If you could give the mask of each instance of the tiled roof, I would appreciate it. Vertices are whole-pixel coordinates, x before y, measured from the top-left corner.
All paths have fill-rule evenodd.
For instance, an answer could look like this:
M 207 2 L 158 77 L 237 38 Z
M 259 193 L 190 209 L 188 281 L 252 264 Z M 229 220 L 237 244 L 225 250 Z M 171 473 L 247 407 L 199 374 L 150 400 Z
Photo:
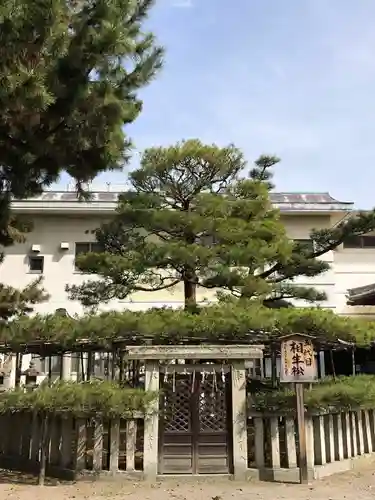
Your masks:
M 104 191 L 90 191 L 90 199 L 85 201 L 80 201 L 75 191 L 47 191 L 37 197 L 21 200 L 14 200 L 11 207 L 16 211 L 20 212 L 27 211 L 31 212 L 40 211 L 44 213 L 51 212 L 71 212 L 73 211 L 82 213 L 89 212 L 115 211 L 120 191 Z M 349 202 L 342 202 L 335 199 L 328 193 L 289 193 L 275 192 L 270 194 L 273 205 L 282 212 L 293 212 L 298 213 L 302 212 L 313 213 L 327 213 L 347 211 L 352 209 L 353 203 Z
M 328 193 L 312 193 L 274 192 L 270 194 L 272 202 L 276 204 L 289 204 L 293 203 L 302 204 L 335 204 L 350 205 L 353 203 L 339 201 L 334 198 Z M 29 200 L 31 201 L 77 201 L 77 194 L 73 191 L 47 191 L 42 194 Z M 91 202 L 99 201 L 110 202 L 116 201 L 121 193 L 120 192 L 104 191 L 95 191 L 91 193 Z
M 318 193 L 310 193 L 288 192 L 276 192 L 270 194 L 272 202 L 279 204 L 283 203 L 314 204 L 335 204 L 352 205 L 352 202 L 343 202 L 336 199 L 331 196 L 328 192 Z
M 365 286 L 348 289 L 347 300 L 347 305 L 358 306 L 375 305 L 375 283 L 370 284 Z

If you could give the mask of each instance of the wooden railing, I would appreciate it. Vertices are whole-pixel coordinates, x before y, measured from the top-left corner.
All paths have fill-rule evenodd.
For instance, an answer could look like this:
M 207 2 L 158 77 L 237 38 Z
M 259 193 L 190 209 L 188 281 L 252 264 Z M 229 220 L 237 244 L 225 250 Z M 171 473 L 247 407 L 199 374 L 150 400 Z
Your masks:
M 46 470 L 48 475 L 68 479 L 75 479 L 77 474 L 108 473 L 112 474 L 125 473 L 135 475 L 142 474 L 143 466 L 143 415 L 133 415 L 132 419 L 104 421 L 97 419 L 61 417 L 49 417 L 48 428 L 44 443 L 46 462 Z M 39 414 L 23 413 L 0 415 L 0 467 L 29 472 L 37 472 L 40 466 L 43 450 L 43 419 Z
M 329 466 L 334 470 L 341 470 L 338 464 L 375 451 L 375 410 L 359 410 L 353 411 L 306 416 L 307 461 L 311 477 L 324 476 L 323 469 L 329 474 Z M 272 479 L 286 480 L 298 477 L 299 456 L 299 444 L 296 420 L 290 416 L 274 415 L 255 413 L 249 415 L 248 424 L 248 466 L 255 476 Z

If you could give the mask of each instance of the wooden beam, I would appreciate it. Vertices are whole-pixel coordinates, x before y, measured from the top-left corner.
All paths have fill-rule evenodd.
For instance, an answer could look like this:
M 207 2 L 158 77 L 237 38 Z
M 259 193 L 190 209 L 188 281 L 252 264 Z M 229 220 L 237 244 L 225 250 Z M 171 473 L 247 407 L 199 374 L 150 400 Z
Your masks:
M 149 360 L 194 359 L 262 359 L 264 346 L 262 345 L 249 346 L 245 345 L 224 345 L 226 346 L 214 345 L 184 346 L 162 346 L 134 346 L 127 348 L 125 356 L 129 359 Z

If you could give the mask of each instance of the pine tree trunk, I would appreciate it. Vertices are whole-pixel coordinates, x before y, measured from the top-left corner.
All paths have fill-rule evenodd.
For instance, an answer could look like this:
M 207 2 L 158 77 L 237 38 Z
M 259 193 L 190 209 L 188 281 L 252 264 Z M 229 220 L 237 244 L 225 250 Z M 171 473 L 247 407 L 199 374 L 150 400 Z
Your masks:
M 185 281 L 184 279 L 184 294 L 185 310 L 190 310 L 194 311 L 195 310 L 197 305 L 196 296 L 196 284 L 191 280 L 186 279 Z

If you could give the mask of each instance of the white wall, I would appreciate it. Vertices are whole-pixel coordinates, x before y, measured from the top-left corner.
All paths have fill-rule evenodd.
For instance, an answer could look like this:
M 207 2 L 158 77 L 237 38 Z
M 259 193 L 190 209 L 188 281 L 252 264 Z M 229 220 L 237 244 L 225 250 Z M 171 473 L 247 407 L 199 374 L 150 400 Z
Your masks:
M 375 307 L 371 306 L 366 306 L 354 307 L 346 305 L 346 295 L 349 288 L 360 287 L 375 283 L 375 248 L 352 249 L 344 248 L 340 246 L 335 253 L 335 261 L 334 266 L 336 282 L 335 280 L 335 287 L 336 307 L 339 313 L 347 315 L 356 315 L 375 316 Z
M 42 313 L 54 312 L 57 308 L 65 308 L 71 315 L 83 313 L 83 309 L 80 304 L 69 300 L 65 288 L 66 284 L 80 284 L 84 281 L 93 277 L 77 272 L 74 267 L 75 242 L 82 242 L 95 241 L 94 235 L 90 233 L 106 220 L 94 216 L 85 216 L 79 217 L 65 216 L 37 216 L 33 219 L 34 230 L 29 234 L 25 243 L 15 245 L 5 249 L 5 261 L 0 267 L 0 282 L 5 283 L 17 288 L 22 288 L 37 278 L 39 274 L 29 273 L 28 258 L 32 244 L 41 245 L 41 251 L 39 255 L 44 256 L 44 286 L 51 297 L 49 301 L 36 306 L 35 311 Z M 176 290 L 147 293 L 141 292 L 135 294 L 123 301 L 114 301 L 109 304 L 100 306 L 100 310 L 119 309 L 145 310 L 151 307 L 173 306 L 178 307 L 183 305 L 183 289 L 181 285 Z M 202 290 L 198 294 L 198 301 L 215 300 L 215 292 Z M 69 250 L 60 250 L 60 242 L 68 242 L 70 246 Z
M 286 228 L 288 236 L 293 239 L 308 239 L 311 231 L 315 228 L 321 229 L 331 227 L 332 223 L 331 219 L 329 215 L 289 215 L 283 215 L 281 219 Z M 333 266 L 334 258 L 334 252 L 328 252 L 320 258 L 329 263 L 332 267 L 330 270 L 314 278 L 302 277 L 296 278 L 292 283 L 306 287 L 314 287 L 318 290 L 324 292 L 327 296 L 327 300 L 322 303 L 322 306 L 334 309 L 336 304 L 335 293 L 335 274 Z M 306 305 L 299 301 L 293 301 L 295 305 L 300 306 Z
M 36 307 L 37 311 L 43 313 L 52 312 L 58 308 L 66 308 L 70 314 L 82 313 L 82 307 L 77 303 L 68 300 L 65 290 L 65 284 L 79 284 L 90 277 L 74 271 L 74 262 L 75 242 L 95 241 L 90 231 L 98 227 L 105 220 L 96 215 L 68 216 L 47 216 L 37 215 L 34 220 L 34 231 L 28 235 L 27 242 L 6 249 L 6 256 L 4 264 L 0 266 L 0 281 L 18 288 L 23 287 L 38 276 L 28 273 L 28 256 L 32 244 L 41 244 L 41 253 L 44 257 L 44 284 L 51 296 L 50 301 Z M 346 306 L 346 294 L 348 288 L 375 283 L 375 249 L 345 249 L 341 248 L 336 251 L 327 253 L 323 258 L 332 264 L 331 270 L 314 279 L 300 278 L 295 282 L 305 286 L 313 286 L 326 292 L 328 299 L 322 306 L 331 308 L 342 314 L 372 314 L 372 308 L 353 308 Z M 180 307 L 183 303 L 183 290 L 180 286 L 173 290 L 147 293 L 137 293 L 125 301 L 112 303 L 101 307 L 101 309 L 121 309 L 144 310 L 150 307 L 159 307 L 165 305 Z M 287 215 L 281 217 L 286 226 L 288 235 L 294 239 L 307 239 L 312 228 L 330 227 L 332 221 L 329 216 Z M 215 301 L 215 291 L 199 290 L 198 300 Z M 70 248 L 66 252 L 60 249 L 60 242 L 69 242 Z
M 51 296 L 50 301 L 39 305 L 35 309 L 41 313 L 51 312 L 58 308 L 64 307 L 72 314 L 81 311 L 81 307 L 68 300 L 65 288 L 66 283 L 79 284 L 84 280 L 84 276 L 74 271 L 74 257 L 75 247 L 74 242 L 92 241 L 96 238 L 91 234 L 85 234 L 86 230 L 90 231 L 98 226 L 98 219 L 83 217 L 37 216 L 33 219 L 34 229 L 27 237 L 27 241 L 22 244 L 18 244 L 6 249 L 6 255 L 4 263 L 0 267 L 0 281 L 18 288 L 24 287 L 39 276 L 29 273 L 28 258 L 32 244 L 37 244 L 41 246 L 40 255 L 44 256 L 44 285 Z M 59 248 L 61 242 L 70 242 L 70 249 L 64 251 Z

